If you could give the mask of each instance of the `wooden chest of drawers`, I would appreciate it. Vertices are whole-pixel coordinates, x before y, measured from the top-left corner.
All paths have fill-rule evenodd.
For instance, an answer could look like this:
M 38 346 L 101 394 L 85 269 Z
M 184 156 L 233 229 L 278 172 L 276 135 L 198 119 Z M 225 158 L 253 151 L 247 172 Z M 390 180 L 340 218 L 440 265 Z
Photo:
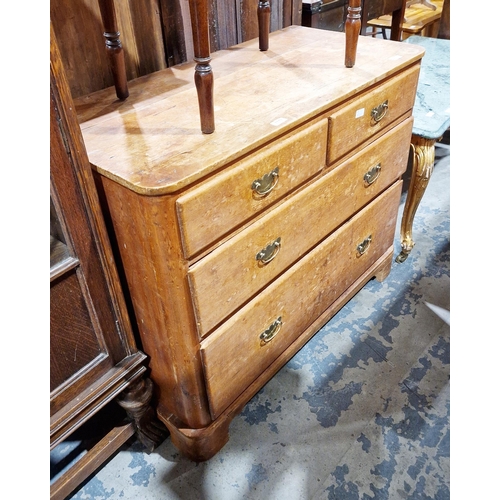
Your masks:
M 130 97 L 124 102 L 116 101 L 111 88 L 75 102 L 88 152 L 96 174 L 125 274 L 144 351 L 150 356 L 151 377 L 157 385 L 158 414 L 168 427 L 174 444 L 192 460 L 206 460 L 215 454 L 227 441 L 229 423 L 255 393 L 371 278 L 384 279 L 391 268 L 395 227 L 401 189 L 401 175 L 406 170 L 412 125 L 411 115 L 423 50 L 413 45 L 363 37 L 359 39 L 356 67 L 344 68 L 344 34 L 293 26 L 271 34 L 269 51 L 260 53 L 256 40 L 213 54 L 216 130 L 210 135 L 200 134 L 192 64 L 175 67 L 129 82 Z

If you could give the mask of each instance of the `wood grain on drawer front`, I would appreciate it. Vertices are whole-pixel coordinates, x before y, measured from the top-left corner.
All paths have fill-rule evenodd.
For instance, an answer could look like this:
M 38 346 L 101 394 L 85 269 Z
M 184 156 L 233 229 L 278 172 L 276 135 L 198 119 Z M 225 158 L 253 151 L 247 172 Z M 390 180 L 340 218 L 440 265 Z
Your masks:
M 414 66 L 386 82 L 357 98 L 331 115 L 329 121 L 327 164 L 333 163 L 362 142 L 368 139 L 413 107 L 419 73 L 419 66 Z M 381 120 L 377 122 L 371 117 L 372 110 L 385 102 L 387 100 L 387 109 Z
M 214 419 L 294 341 L 312 320 L 316 318 L 383 254 L 393 245 L 397 213 L 400 199 L 402 181 L 398 181 L 308 254 L 209 336 L 200 344 L 211 413 Z M 273 339 L 261 345 L 260 335 L 268 329 L 280 317 L 281 328 Z M 364 254 L 359 255 L 357 247 L 371 235 L 371 241 Z
M 270 205 L 294 188 L 307 180 L 324 167 L 326 158 L 327 119 L 304 128 L 280 140 L 239 162 L 229 169 L 183 195 L 177 200 L 177 209 L 185 257 L 190 257 Z M 280 171 L 276 186 L 266 196 L 257 196 L 252 189 L 252 183 L 274 170 L 277 166 Z
M 362 151 L 334 169 L 326 175 L 291 198 L 216 249 L 191 267 L 188 274 L 199 333 L 202 337 L 313 247 L 348 218 L 396 180 L 406 169 L 413 121 L 410 117 Z M 275 248 L 275 257 L 265 265 L 256 259 L 256 255 L 279 238 L 281 242 Z M 369 170 L 379 167 L 378 176 L 369 186 L 363 178 Z

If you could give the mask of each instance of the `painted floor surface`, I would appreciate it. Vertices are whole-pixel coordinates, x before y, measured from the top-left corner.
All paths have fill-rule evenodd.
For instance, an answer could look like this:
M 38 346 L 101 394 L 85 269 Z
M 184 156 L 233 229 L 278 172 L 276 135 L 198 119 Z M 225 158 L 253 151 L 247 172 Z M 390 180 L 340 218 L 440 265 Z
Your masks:
M 445 320 L 450 307 L 450 165 L 449 145 L 436 148 L 435 170 L 415 218 L 413 233 L 416 245 L 405 263 L 393 265 L 390 275 L 382 284 L 373 279 L 335 316 L 311 340 L 246 406 L 231 423 L 229 443 L 208 462 L 196 464 L 182 457 L 168 438 L 151 454 L 146 453 L 139 442 L 124 446 L 108 463 L 68 498 L 75 500 L 171 500 L 251 500 L 282 499 L 291 500 L 450 499 L 450 326 Z M 395 237 L 395 258 L 399 252 L 399 224 L 406 195 L 404 190 Z

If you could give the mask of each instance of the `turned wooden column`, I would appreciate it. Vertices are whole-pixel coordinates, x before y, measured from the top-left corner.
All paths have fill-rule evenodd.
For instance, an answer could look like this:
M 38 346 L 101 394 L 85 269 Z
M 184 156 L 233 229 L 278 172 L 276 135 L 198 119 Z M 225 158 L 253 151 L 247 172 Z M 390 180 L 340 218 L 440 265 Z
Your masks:
M 153 384 L 151 379 L 144 377 L 131 385 L 126 389 L 117 397 L 117 401 L 120 406 L 124 408 L 127 414 L 133 423 L 139 439 L 149 452 L 153 451 L 168 435 L 169 433 L 164 424 L 158 419 L 155 411 L 151 405 L 151 401 L 153 392 Z
M 213 93 L 213 75 L 211 66 L 208 14 L 208 4 L 207 0 L 189 0 L 190 13 L 193 35 L 194 55 L 194 59 L 196 63 L 195 72 L 195 83 L 198 95 L 199 108 L 200 112 L 201 131 L 206 134 L 214 133 L 215 127 Z
M 415 135 L 412 135 L 411 145 L 413 153 L 413 159 L 412 174 L 403 213 L 401 228 L 401 242 L 402 248 L 400 253 L 396 259 L 396 262 L 401 263 L 405 261 L 410 253 L 415 244 L 412 238 L 412 230 L 414 218 L 418 207 L 421 201 L 433 172 L 435 157 L 435 144 L 438 139 L 428 139 Z
M 117 97 L 122 100 L 126 99 L 129 95 L 126 73 L 124 55 L 120 39 L 120 33 L 118 30 L 116 15 L 113 0 L 99 0 L 99 6 L 104 30 L 105 44 L 111 67 Z
M 259 49 L 262 51 L 267 51 L 269 46 L 270 19 L 270 12 L 271 12 L 269 0 L 259 0 L 257 12 L 258 16 L 259 38 Z
M 352 68 L 355 64 L 358 39 L 361 27 L 361 0 L 349 0 L 347 11 L 347 16 L 345 26 L 345 36 L 346 40 L 345 53 L 345 67 Z

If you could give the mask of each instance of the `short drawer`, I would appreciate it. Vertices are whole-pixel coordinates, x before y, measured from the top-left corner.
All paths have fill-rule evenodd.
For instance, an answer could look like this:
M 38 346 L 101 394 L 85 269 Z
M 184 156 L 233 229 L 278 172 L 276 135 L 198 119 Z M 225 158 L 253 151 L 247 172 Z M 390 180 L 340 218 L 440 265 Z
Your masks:
M 273 279 L 299 259 L 308 251 L 402 175 L 406 169 L 413 121 L 411 117 L 389 131 L 363 151 L 352 157 L 257 221 L 189 268 L 188 275 L 199 334 L 202 338 L 251 297 L 255 295 Z
M 189 258 L 269 206 L 318 172 L 324 167 L 326 158 L 327 119 L 304 128 L 276 142 L 236 164 L 229 169 L 183 195 L 177 200 L 177 210 L 185 258 Z
M 327 165 L 332 164 L 358 145 L 384 128 L 413 107 L 419 72 L 419 65 L 407 70 L 361 96 L 332 114 L 329 118 Z
M 393 244 L 397 213 L 400 199 L 402 181 L 398 181 L 297 263 L 204 340 L 201 344 L 201 352 L 212 418 L 216 418 L 309 326 L 312 318 L 316 318 L 322 313 L 357 279 L 385 253 Z

